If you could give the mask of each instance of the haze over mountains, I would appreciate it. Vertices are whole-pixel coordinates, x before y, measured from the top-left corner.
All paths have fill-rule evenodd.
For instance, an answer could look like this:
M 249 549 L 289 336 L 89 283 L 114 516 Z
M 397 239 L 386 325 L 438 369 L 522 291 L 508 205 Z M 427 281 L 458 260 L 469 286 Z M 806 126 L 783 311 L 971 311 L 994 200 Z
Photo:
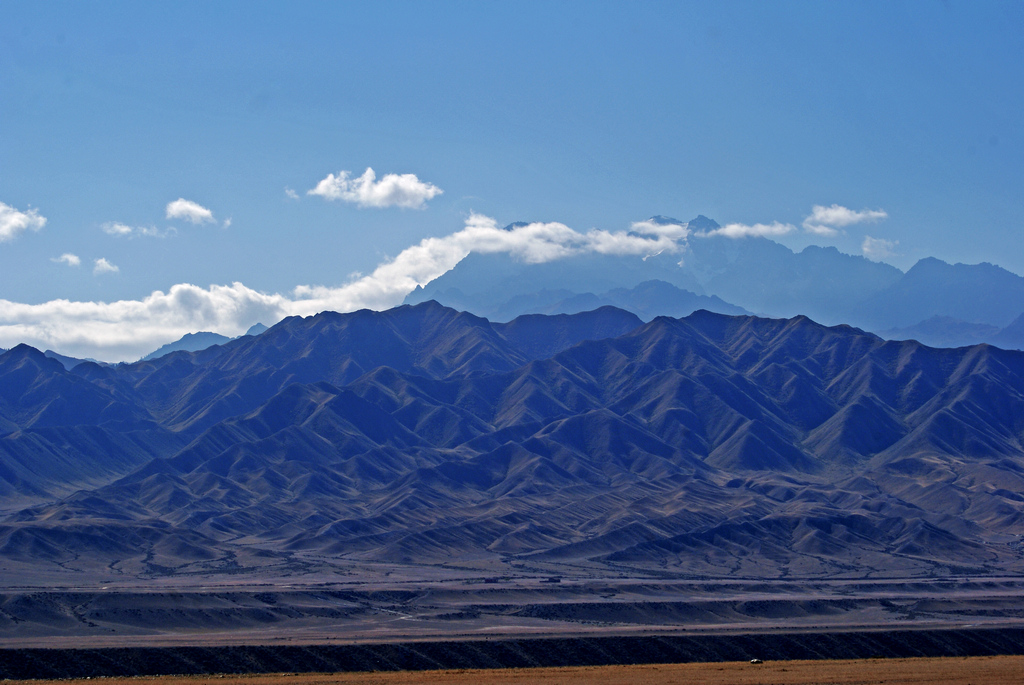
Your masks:
M 659 254 L 644 258 L 587 254 L 541 264 L 523 264 L 504 254 L 471 254 L 450 271 L 407 296 L 406 304 L 433 300 L 496 320 L 509 320 L 522 313 L 555 313 L 581 311 L 607 303 L 632 311 L 648 321 L 656 315 L 683 316 L 699 309 L 731 314 L 748 312 L 771 317 L 807 316 L 828 325 L 849 324 L 892 338 L 912 338 L 933 346 L 960 346 L 986 342 L 1012 348 L 1024 348 L 1024 278 L 991 264 L 951 265 L 934 258 L 923 259 L 905 273 L 890 265 L 839 252 L 836 248 L 811 246 L 798 253 L 765 237 L 731 238 L 714 233 L 721 226 L 701 215 L 687 223 L 656 215 L 647 221 L 662 226 L 683 226 L 689 231 L 688 250 L 682 255 Z
M 310 569 L 364 563 L 569 573 L 660 573 L 762 578 L 1019 573 L 1024 562 L 1024 353 L 988 347 L 934 350 L 913 342 L 890 342 L 846 326 L 827 328 L 804 317 L 774 320 L 699 311 L 684 319 L 658 318 L 646 323 L 629 312 L 609 307 L 576 315 L 524 316 L 502 325 L 431 302 L 384 311 L 288 318 L 266 332 L 193 353 L 176 352 L 152 361 L 107 368 L 87 362 L 71 369 L 25 345 L 0 355 L 0 564 L 5 574 L 60 573 L 146 578 L 217 573 L 307 573 Z

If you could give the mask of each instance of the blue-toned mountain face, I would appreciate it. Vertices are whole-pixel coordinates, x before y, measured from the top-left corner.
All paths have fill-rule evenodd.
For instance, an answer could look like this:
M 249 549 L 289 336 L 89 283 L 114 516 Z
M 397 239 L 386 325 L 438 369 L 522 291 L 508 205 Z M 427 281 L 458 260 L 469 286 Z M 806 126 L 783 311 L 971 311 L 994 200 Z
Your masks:
M 356 561 L 401 566 L 567 564 L 596 573 L 642 572 L 771 578 L 1020 573 L 1024 564 L 1017 541 L 1024 528 L 1024 354 L 983 346 L 952 350 L 888 341 L 847 326 L 827 328 L 806 318 L 768 319 L 705 312 L 644 322 L 632 313 L 609 307 L 575 315 L 524 316 L 502 325 L 430 302 L 391 310 L 287 319 L 259 336 L 242 338 L 198 352 L 176 352 L 155 360 L 108 368 L 86 362 L 71 369 L 24 345 L 0 355 L 0 562 L 7 568 L 86 573 L 114 568 L 126 577 L 274 570 L 281 573 Z

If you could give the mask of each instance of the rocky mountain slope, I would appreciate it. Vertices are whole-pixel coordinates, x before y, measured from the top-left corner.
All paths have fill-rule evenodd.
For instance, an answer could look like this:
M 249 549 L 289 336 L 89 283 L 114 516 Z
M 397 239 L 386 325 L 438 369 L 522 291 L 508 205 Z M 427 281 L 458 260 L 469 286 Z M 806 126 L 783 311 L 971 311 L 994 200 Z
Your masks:
M 782 320 L 697 312 L 683 319 L 657 318 L 645 324 L 633 314 L 609 307 L 576 315 L 526 316 L 500 325 L 432 302 L 390 310 L 287 319 L 258 337 L 245 337 L 197 353 L 176 352 L 156 360 L 109 368 L 85 362 L 71 370 L 22 345 L 0 356 L 0 561 L 7 573 L 25 569 L 107 572 L 146 577 L 278 569 L 294 573 L 322 564 L 373 563 L 489 569 L 532 567 L 550 572 L 657 573 L 769 578 L 1018 573 L 1024 566 L 1024 354 L 983 346 L 952 350 L 884 340 L 850 327 L 825 328 L 804 317 Z

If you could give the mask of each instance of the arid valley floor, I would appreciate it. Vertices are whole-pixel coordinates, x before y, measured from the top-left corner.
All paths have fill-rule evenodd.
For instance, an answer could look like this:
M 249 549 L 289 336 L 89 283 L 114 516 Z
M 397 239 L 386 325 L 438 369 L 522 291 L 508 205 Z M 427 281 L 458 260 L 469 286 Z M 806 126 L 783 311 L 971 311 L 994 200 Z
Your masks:
M 144 646 L 265 644 L 271 645 L 576 636 L 771 632 L 1024 627 L 1024 589 L 1019 578 L 901 578 L 836 581 L 728 579 L 614 578 L 528 575 L 497 577 L 466 572 L 458 578 L 438 568 L 430 579 L 423 569 L 397 567 L 375 579 L 322 577 L 252 579 L 223 576 L 202 579 L 203 586 L 178 577 L 130 582 L 71 586 L 42 576 L 32 583 L 0 589 L 0 647 L 117 647 L 129 643 Z
M 1004 656 L 1000 657 L 768 662 L 756 665 L 745 662 L 674 664 L 665 665 L 437 671 L 424 672 L 245 675 L 104 679 L 105 685 L 202 685 L 215 682 L 219 685 L 411 685 L 420 683 L 462 685 L 516 685 L 525 684 L 558 685 L 662 685 L 692 683 L 711 685 L 770 685 L 833 684 L 838 685 L 927 683 L 933 685 L 999 685 L 1019 682 L 1024 670 L 1024 656 Z M 61 680 L 57 681 L 32 681 L 39 684 L 86 682 Z

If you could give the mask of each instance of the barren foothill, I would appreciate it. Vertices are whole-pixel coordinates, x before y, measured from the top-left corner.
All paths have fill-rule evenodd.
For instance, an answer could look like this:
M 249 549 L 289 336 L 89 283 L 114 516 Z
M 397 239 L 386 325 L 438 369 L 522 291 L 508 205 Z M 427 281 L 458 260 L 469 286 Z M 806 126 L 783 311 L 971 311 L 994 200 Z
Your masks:
M 633 685 L 681 683 L 702 683 L 708 685 L 840 684 L 851 685 L 864 683 L 897 684 L 921 683 L 959 685 L 988 685 L 1006 683 L 1019 683 L 1024 675 L 1024 656 L 999 656 L 992 657 L 880 659 L 821 661 L 784 661 L 755 664 L 742 662 L 519 669 L 422 671 L 417 672 L 241 675 L 141 677 L 103 679 L 107 685 L 196 685 L 215 682 L 219 685 L 401 685 L 427 683 L 499 685 L 529 683 L 548 685 L 574 685 L 578 683 L 597 685 Z M 29 681 L 35 685 L 84 682 L 80 680 L 43 681 Z
M 355 579 L 396 568 L 494 580 L 527 575 L 561 584 L 572 578 L 729 579 L 813 581 L 1019 576 L 1024 568 L 1024 434 L 1024 353 L 991 347 L 932 349 L 913 341 L 887 341 L 849 326 L 824 327 L 804 317 L 775 319 L 696 312 L 682 319 L 661 317 L 647 323 L 614 307 L 564 316 L 530 316 L 498 324 L 427 301 L 390 310 L 289 318 L 265 332 L 204 350 L 109 368 L 82 363 L 71 370 L 25 344 L 0 355 L 0 585 L 107 587 L 185 579 L 204 587 L 216 575 L 254 582 L 273 575 L 289 583 L 325 576 Z M 606 620 L 603 611 L 574 611 L 576 621 Z M 96 623 L 139 616 L 102 610 Z M 547 620 L 548 609 L 515 620 Z M 642 613 L 631 610 L 613 615 L 617 623 Z

